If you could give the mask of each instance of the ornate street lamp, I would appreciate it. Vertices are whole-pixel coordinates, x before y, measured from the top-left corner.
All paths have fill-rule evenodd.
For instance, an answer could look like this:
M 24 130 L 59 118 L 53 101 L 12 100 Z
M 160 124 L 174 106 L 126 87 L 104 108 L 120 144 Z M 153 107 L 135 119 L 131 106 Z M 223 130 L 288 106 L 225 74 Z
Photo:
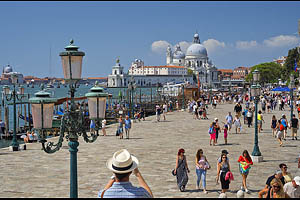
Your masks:
M 251 94 L 253 98 L 254 96 L 255 108 L 255 134 L 254 147 L 253 151 L 251 155 L 253 161 L 256 162 L 261 162 L 263 159 L 262 155 L 259 149 L 258 142 L 258 135 L 257 118 L 257 114 L 259 98 L 260 98 L 261 86 L 259 85 L 260 75 L 258 70 L 255 70 L 253 73 L 253 80 L 255 84 L 251 86 Z
M 73 40 L 71 40 L 70 45 L 64 48 L 66 51 L 59 54 L 61 57 L 65 81 L 69 83 L 70 100 L 71 104 L 65 113 L 61 120 L 60 131 L 60 135 L 57 143 L 47 142 L 47 132 L 53 131 L 52 125 L 53 109 L 56 99 L 50 98 L 50 94 L 44 91 L 36 93 L 36 97 L 32 98 L 29 100 L 32 105 L 32 109 L 34 129 L 38 130 L 43 149 L 46 153 L 53 153 L 59 150 L 62 146 L 63 139 L 66 133 L 66 138 L 69 142 L 68 143 L 70 154 L 70 198 L 78 198 L 77 162 L 77 155 L 79 143 L 78 138 L 82 135 L 86 143 L 93 143 L 97 138 L 98 134 L 92 133 L 89 136 L 85 126 L 86 116 L 82 107 L 77 107 L 75 103 L 75 94 L 78 81 L 81 79 L 82 63 L 82 59 L 85 54 L 84 52 L 79 52 L 78 47 L 73 45 Z M 105 117 L 107 93 L 103 93 L 103 89 L 96 85 L 85 95 L 87 97 L 89 106 L 89 118 L 95 121 L 95 128 L 97 132 L 101 127 L 101 120 Z
M 137 87 L 135 82 L 134 81 L 133 77 L 132 75 L 129 84 L 128 82 L 129 97 L 130 106 L 131 114 L 131 118 L 135 117 L 134 116 L 133 103 L 133 95 L 134 91 L 136 88 Z
M 295 86 L 295 82 L 293 74 L 291 74 L 290 77 L 290 99 L 291 97 L 290 104 L 291 108 L 290 106 L 291 109 L 290 118 L 292 121 L 293 115 L 293 90 Z
M 19 92 L 16 91 L 16 85 L 18 82 L 18 78 L 16 74 L 12 74 L 11 77 L 11 81 L 13 84 L 13 90 L 10 94 L 10 90 L 9 86 L 5 85 L 3 88 L 3 92 L 6 99 L 6 101 L 13 101 L 13 138 L 11 146 L 13 152 L 14 151 L 18 151 L 20 150 L 18 140 L 17 142 L 16 127 L 16 121 L 17 117 L 16 110 L 16 100 L 18 100 L 20 101 L 25 97 L 24 92 L 24 88 L 20 87 L 19 90 Z
M 184 84 L 182 84 L 182 97 L 183 95 L 182 104 L 182 110 L 185 110 L 185 101 L 184 88 Z

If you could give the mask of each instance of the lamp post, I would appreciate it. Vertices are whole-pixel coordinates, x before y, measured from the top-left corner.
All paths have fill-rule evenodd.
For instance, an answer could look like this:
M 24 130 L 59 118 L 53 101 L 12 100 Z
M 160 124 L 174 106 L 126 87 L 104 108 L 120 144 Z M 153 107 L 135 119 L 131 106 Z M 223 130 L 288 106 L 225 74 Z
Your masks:
M 255 106 L 255 134 L 254 147 L 253 151 L 251 155 L 253 161 L 256 162 L 261 162 L 263 159 L 262 155 L 259 149 L 258 142 L 258 134 L 257 119 L 257 115 L 258 105 L 260 94 L 261 88 L 259 84 L 260 75 L 258 70 L 255 70 L 253 73 L 253 78 L 255 85 L 254 83 L 251 87 L 251 94 L 254 98 Z
M 25 98 L 24 92 L 24 88 L 22 87 L 19 88 L 19 92 L 17 94 L 16 89 L 16 84 L 18 83 L 18 79 L 17 75 L 13 74 L 11 76 L 11 80 L 13 84 L 13 89 L 11 93 L 10 94 L 10 90 L 9 86 L 5 85 L 3 88 L 4 95 L 6 99 L 6 101 L 13 101 L 13 139 L 11 145 L 12 151 L 18 151 L 20 150 L 18 140 L 17 142 L 16 127 L 16 117 L 17 119 L 16 112 L 16 100 L 17 100 L 21 101 L 24 96 Z
M 294 77 L 292 73 L 290 76 L 290 99 L 291 97 L 290 104 L 291 104 L 290 107 L 291 109 L 290 118 L 292 121 L 293 115 L 293 91 L 295 84 Z
M 184 84 L 182 84 L 182 97 L 183 95 L 182 104 L 182 110 L 185 110 L 185 99 L 184 88 Z
M 136 88 L 136 82 L 135 84 L 134 80 L 132 75 L 130 81 L 128 85 L 129 95 L 130 108 L 131 112 L 130 113 L 132 119 L 134 117 L 133 104 L 133 93 Z
M 88 99 L 89 119 L 95 121 L 95 129 L 98 133 L 91 132 L 89 136 L 85 124 L 86 118 L 85 113 L 82 107 L 77 107 L 75 103 L 75 95 L 77 83 L 81 79 L 82 61 L 84 54 L 86 53 L 78 51 L 78 47 L 73 45 L 73 40 L 71 40 L 69 46 L 65 47 L 65 51 L 59 54 L 61 57 L 65 81 L 69 84 L 69 89 L 70 97 L 66 98 L 72 103 L 66 111 L 61 120 L 60 131 L 60 135 L 57 143 L 47 142 L 47 132 L 54 131 L 52 128 L 53 108 L 57 100 L 50 97 L 50 93 L 43 91 L 36 93 L 34 97 L 29 100 L 31 104 L 32 108 L 33 122 L 34 130 L 38 131 L 43 149 L 46 153 L 53 153 L 57 151 L 62 147 L 62 143 L 65 135 L 68 142 L 70 157 L 70 198 L 78 198 L 77 164 L 77 155 L 79 143 L 78 141 L 79 136 L 83 136 L 84 141 L 88 143 L 94 142 L 97 138 L 99 129 L 101 129 L 101 120 L 105 118 L 106 100 L 108 94 L 103 92 L 103 88 L 99 87 L 97 81 L 94 87 L 89 90 L 91 91 L 84 96 Z

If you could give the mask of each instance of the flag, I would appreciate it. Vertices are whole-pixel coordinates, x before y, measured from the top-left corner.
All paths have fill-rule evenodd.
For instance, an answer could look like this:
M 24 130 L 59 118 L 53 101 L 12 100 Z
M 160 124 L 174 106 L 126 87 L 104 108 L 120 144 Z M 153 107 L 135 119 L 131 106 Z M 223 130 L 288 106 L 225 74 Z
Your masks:
M 296 73 L 297 71 L 297 66 L 298 68 L 297 63 L 296 59 L 295 58 L 295 62 L 294 69 Z

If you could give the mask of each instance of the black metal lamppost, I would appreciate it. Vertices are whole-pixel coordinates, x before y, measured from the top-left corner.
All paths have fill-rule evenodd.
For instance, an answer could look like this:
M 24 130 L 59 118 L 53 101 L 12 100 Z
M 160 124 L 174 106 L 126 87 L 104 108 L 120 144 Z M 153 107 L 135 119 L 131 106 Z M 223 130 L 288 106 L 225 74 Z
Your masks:
M 253 161 L 256 162 L 261 162 L 263 159 L 262 155 L 259 149 L 258 142 L 258 133 L 257 118 L 258 104 L 260 97 L 261 87 L 259 84 L 260 75 L 258 70 L 256 69 L 253 73 L 253 79 L 254 83 L 251 87 L 251 94 L 253 98 L 254 96 L 255 108 L 255 132 L 254 147 L 253 151 L 251 155 Z
M 25 96 L 24 91 L 24 87 L 19 87 L 19 92 L 17 93 L 16 89 L 16 85 L 18 82 L 18 78 L 16 74 L 12 74 L 11 76 L 11 80 L 13 84 L 13 89 L 10 93 L 10 89 L 9 86 L 5 85 L 3 88 L 3 93 L 6 99 L 6 101 L 13 101 L 13 139 L 11 145 L 12 151 L 18 151 L 20 150 L 18 140 L 17 142 L 16 127 L 16 117 L 17 119 L 16 112 L 16 104 L 17 104 L 16 100 L 17 100 L 21 101 Z

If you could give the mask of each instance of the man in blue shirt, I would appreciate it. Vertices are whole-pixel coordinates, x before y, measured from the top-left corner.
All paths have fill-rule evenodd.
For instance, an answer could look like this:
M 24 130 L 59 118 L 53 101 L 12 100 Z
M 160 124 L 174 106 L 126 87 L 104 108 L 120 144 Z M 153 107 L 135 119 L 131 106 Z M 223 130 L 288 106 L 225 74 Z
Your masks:
M 231 112 L 230 111 L 226 117 L 226 120 L 227 124 L 229 127 L 228 131 L 230 131 L 232 127 L 233 119 L 232 114 L 231 116 Z
M 136 157 L 130 154 L 125 148 L 114 153 L 113 157 L 108 160 L 106 164 L 107 168 L 111 170 L 114 174 L 103 190 L 99 191 L 98 196 L 100 198 L 152 198 L 153 195 L 151 190 L 143 178 L 137 167 L 139 163 Z M 140 187 L 135 187 L 129 182 L 129 178 L 132 173 L 137 177 Z
M 126 139 L 129 139 L 129 133 L 131 128 L 131 124 L 132 124 L 130 119 L 129 118 L 128 114 L 127 116 L 126 114 L 125 123 L 125 127 Z

